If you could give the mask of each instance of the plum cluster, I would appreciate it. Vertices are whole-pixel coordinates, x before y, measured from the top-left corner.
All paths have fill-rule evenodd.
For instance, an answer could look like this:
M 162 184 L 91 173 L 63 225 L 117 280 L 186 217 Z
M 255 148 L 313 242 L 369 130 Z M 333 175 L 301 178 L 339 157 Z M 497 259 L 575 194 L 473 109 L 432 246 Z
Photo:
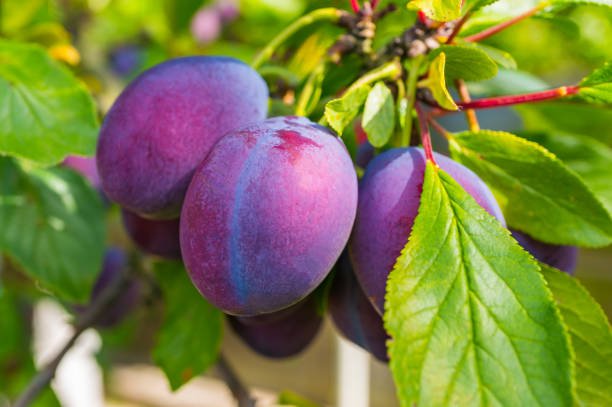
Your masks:
M 183 260 L 193 284 L 208 301 L 228 315 L 229 325 L 252 349 L 268 357 L 287 357 L 297 354 L 309 344 L 320 329 L 326 308 L 340 333 L 382 361 L 387 361 L 386 339 L 382 318 L 387 277 L 408 239 L 419 208 L 426 163 L 424 151 L 418 147 L 394 148 L 377 155 L 363 139 L 358 165 L 366 169 L 359 182 L 354 165 L 341 139 L 328 129 L 299 116 L 267 118 L 268 87 L 252 68 L 231 58 L 198 56 L 170 60 L 144 72 L 123 91 L 105 118 L 98 143 L 97 162 L 100 183 L 107 196 L 120 205 L 126 230 L 140 250 L 161 257 Z M 505 226 L 504 216 L 491 191 L 474 172 L 444 156 L 434 156 L 439 166 L 453 177 L 486 210 Z M 516 232 L 515 238 L 538 259 L 569 271 L 575 266 L 575 249 L 549 247 Z

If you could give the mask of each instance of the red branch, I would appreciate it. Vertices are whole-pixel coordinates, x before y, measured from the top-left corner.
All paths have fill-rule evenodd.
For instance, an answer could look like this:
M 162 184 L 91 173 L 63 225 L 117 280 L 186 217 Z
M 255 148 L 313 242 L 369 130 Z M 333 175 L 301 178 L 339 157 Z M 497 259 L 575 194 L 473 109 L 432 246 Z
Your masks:
M 428 125 L 428 121 L 427 117 L 421 108 L 418 103 L 414 105 L 417 113 L 422 142 L 425 153 L 427 160 L 437 166 L 437 164 L 435 161 L 431 141 L 431 136 Z
M 372 0 L 371 2 L 371 6 L 372 10 L 376 9 L 377 5 L 378 7 L 379 1 L 380 0 Z
M 543 3 L 538 6 L 526 12 L 492 27 L 481 32 L 467 37 L 462 38 L 466 41 L 477 42 L 489 37 L 531 16 L 535 14 L 541 10 L 546 6 L 546 3 Z
M 542 101 L 560 98 L 566 96 L 578 93 L 580 86 L 568 86 L 545 91 L 525 94 L 486 98 L 470 101 L 472 102 L 458 102 L 456 105 L 463 109 L 483 109 L 494 108 L 519 104 Z
M 360 5 L 358 1 L 359 0 L 351 0 L 351 5 L 354 12 L 357 13 L 360 11 Z
M 421 10 L 419 10 L 418 13 L 418 18 L 422 24 L 427 25 L 428 25 L 428 19 L 425 13 Z

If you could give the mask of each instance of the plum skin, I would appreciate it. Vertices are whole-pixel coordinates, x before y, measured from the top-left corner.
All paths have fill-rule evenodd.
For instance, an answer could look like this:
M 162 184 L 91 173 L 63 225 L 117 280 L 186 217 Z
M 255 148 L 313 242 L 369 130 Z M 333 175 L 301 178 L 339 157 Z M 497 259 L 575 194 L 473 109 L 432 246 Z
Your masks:
M 406 244 L 419 208 L 426 165 L 425 155 L 422 148 L 410 147 L 392 149 L 376 156 L 367 167 L 359 186 L 359 202 L 355 224 L 349 243 L 349 252 L 352 264 L 359 281 L 366 295 L 374 305 L 379 314 L 383 315 L 387 278 L 402 250 Z M 440 168 L 452 177 L 486 210 L 505 226 L 504 218 L 499 206 L 490 190 L 478 176 L 466 167 L 440 154 L 434 154 L 435 159 Z
M 234 332 L 254 351 L 269 358 L 285 358 L 294 356 L 303 351 L 312 341 L 316 336 L 322 324 L 323 318 L 318 309 L 317 296 L 312 294 L 301 301 L 283 310 L 258 316 L 244 317 L 228 316 L 229 323 Z
M 357 204 L 357 177 L 349 155 L 342 141 L 327 129 L 304 118 L 292 117 L 276 117 L 228 134 L 218 142 L 194 176 L 187 193 L 181 215 L 180 237 L 183 260 L 194 284 L 207 300 L 228 314 L 250 316 L 277 311 L 296 303 L 307 296 L 328 274 L 346 244 L 354 221 Z
M 346 250 L 341 256 L 337 264 L 335 273 L 328 299 L 328 309 L 335 326 L 345 338 L 369 352 L 380 361 L 385 363 L 389 361 L 386 345 L 386 341 L 390 338 L 384 328 L 383 319 L 376 311 L 363 292 L 355 275 Z
M 537 240 L 526 234 L 510 229 L 513 237 L 519 244 L 524 249 L 532 255 L 536 259 L 550 266 L 558 269 L 572 275 L 574 274 L 577 262 L 578 254 L 578 248 L 575 246 L 562 246 L 544 243 Z
M 99 328 L 109 328 L 114 326 L 121 322 L 139 303 L 143 295 L 143 288 L 138 280 L 133 280 L 128 282 L 121 293 L 108 306 L 104 313 L 96 320 L 94 325 Z M 101 271 L 93 287 L 90 299 L 90 304 L 94 302 L 115 279 L 121 278 L 128 266 L 128 256 L 122 249 L 115 247 L 107 249 Z M 88 310 L 89 306 L 75 306 L 75 311 L 79 314 L 83 314 Z
M 121 209 L 122 221 L 126 231 L 136 246 L 146 253 L 150 254 L 171 260 L 181 260 L 181 254 L 179 232 L 179 227 L 180 223 L 179 219 L 161 220 L 152 220 L 141 217 L 125 209 Z
M 97 148 L 97 164 L 103 189 L 109 197 L 123 207 L 144 217 L 155 219 L 168 219 L 178 217 L 187 187 L 194 172 L 216 142 L 227 132 L 252 122 L 263 120 L 267 113 L 268 93 L 267 86 L 259 74 L 247 65 L 235 59 L 223 57 L 196 56 L 173 59 L 160 64 L 144 72 L 128 85 L 115 102 L 103 122 Z

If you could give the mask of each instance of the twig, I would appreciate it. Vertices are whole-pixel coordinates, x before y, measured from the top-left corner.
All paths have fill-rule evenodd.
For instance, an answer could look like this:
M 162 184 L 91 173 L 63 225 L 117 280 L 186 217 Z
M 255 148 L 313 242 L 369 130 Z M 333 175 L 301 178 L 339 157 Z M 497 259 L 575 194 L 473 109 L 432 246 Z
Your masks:
M 463 38 L 465 41 L 476 42 L 480 41 L 493 35 L 523 20 L 532 16 L 543 9 L 550 5 L 550 1 L 544 1 L 534 8 L 527 11 L 517 16 L 476 34 Z
M 478 122 L 476 114 L 474 109 L 465 109 L 465 114 L 469 129 L 473 132 L 477 132 L 480 131 L 480 126 Z M 462 102 L 468 103 L 471 102 L 471 98 L 469 92 L 465 83 L 462 79 L 456 79 L 455 84 Z
M 431 141 L 431 135 L 429 130 L 428 125 L 427 119 L 425 114 L 417 102 L 415 108 L 419 121 L 419 126 L 421 135 L 421 139 L 427 160 L 429 161 L 437 167 L 437 163 L 435 161 Z
M 45 389 L 53 378 L 58 367 L 63 358 L 83 332 L 90 327 L 102 316 L 108 305 L 112 303 L 126 286 L 128 281 L 128 277 L 124 276 L 114 280 L 90 305 L 79 319 L 75 325 L 75 332 L 57 355 L 36 374 L 14 403 L 12 407 L 25 407 L 34 401 L 40 392 Z
M 255 400 L 250 395 L 249 391 L 240 380 L 233 370 L 226 361 L 225 357 L 221 354 L 219 357 L 217 364 L 217 368 L 220 375 L 229 388 L 235 398 L 238 402 L 238 407 L 255 407 Z
M 470 102 L 460 102 L 456 105 L 464 109 L 481 109 L 494 108 L 541 101 L 557 99 L 560 98 L 578 93 L 580 86 L 566 86 L 558 88 L 544 91 L 524 94 L 478 99 Z
M 452 44 L 452 43 L 461 30 L 464 25 L 467 21 L 472 15 L 473 13 L 473 9 L 470 9 L 459 19 L 453 28 L 453 30 L 449 36 L 446 41 L 446 44 Z

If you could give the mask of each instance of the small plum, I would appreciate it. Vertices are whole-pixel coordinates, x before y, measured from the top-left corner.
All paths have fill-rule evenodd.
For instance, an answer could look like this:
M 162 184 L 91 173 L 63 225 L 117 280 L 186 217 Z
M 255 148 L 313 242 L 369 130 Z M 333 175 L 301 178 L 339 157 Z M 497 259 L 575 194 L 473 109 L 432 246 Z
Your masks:
M 109 306 L 105 313 L 95 321 L 95 326 L 99 328 L 109 328 L 119 323 L 135 308 L 142 298 L 142 287 L 139 281 L 135 280 L 127 283 L 127 285 L 115 300 Z M 125 252 L 119 248 L 109 248 L 105 255 L 102 269 L 94 285 L 90 298 L 90 303 L 93 303 L 104 291 L 111 284 L 118 278 L 122 278 L 128 265 L 128 258 Z M 88 310 L 88 306 L 75 306 L 76 313 L 83 314 Z
M 389 337 L 384 329 L 383 319 L 376 311 L 363 292 L 352 269 L 348 252 L 344 251 L 337 264 L 335 273 L 328 299 L 328 309 L 335 325 L 345 338 L 366 350 L 379 360 L 383 362 L 388 362 L 386 343 Z
M 380 314 L 383 314 L 387 278 L 407 242 L 419 208 L 426 165 L 425 155 L 422 148 L 411 147 L 392 149 L 376 156 L 367 167 L 359 187 L 359 204 L 355 224 L 349 244 L 349 252 L 353 267 L 364 292 Z M 504 218 L 499 206 L 490 190 L 478 176 L 466 167 L 440 154 L 434 154 L 439 167 L 451 176 L 486 210 L 505 226 Z
M 97 149 L 97 164 L 103 188 L 109 198 L 131 211 L 149 219 L 170 219 L 178 217 L 187 187 L 198 165 L 205 159 L 213 145 L 227 132 L 252 122 L 262 121 L 267 114 L 268 94 L 267 86 L 258 73 L 247 65 L 233 58 L 205 56 L 194 56 L 169 60 L 146 71 L 140 75 L 125 88 L 113 105 L 102 124 Z
M 110 66 L 113 72 L 120 77 L 127 78 L 138 70 L 145 62 L 145 57 L 143 48 L 136 44 L 124 44 L 115 47 L 109 54 L 109 60 Z
M 121 209 L 123 224 L 128 234 L 137 246 L 143 251 L 147 253 L 171 260 L 176 260 L 181 258 L 179 235 L 179 227 L 180 223 L 179 219 L 161 220 L 152 220 L 143 218 L 127 210 Z
M 346 244 L 353 224 L 357 203 L 357 177 L 349 155 L 342 141 L 327 129 L 304 118 L 294 117 L 276 117 L 228 134 L 218 142 L 194 176 L 187 193 L 181 216 L 180 236 L 183 259 L 194 284 L 207 300 L 228 314 L 250 316 L 277 311 L 297 303 L 314 290 L 330 271 Z
M 196 12 L 191 21 L 190 27 L 191 33 L 196 42 L 201 45 L 207 45 L 215 41 L 220 36 L 222 29 L 222 20 L 219 12 L 214 6 L 209 6 L 201 9 Z
M 229 316 L 229 322 L 231 327 L 246 344 L 257 353 L 270 358 L 284 358 L 296 355 L 305 349 L 312 341 L 320 329 L 323 319 L 317 308 L 317 296 L 310 295 L 291 307 L 273 313 L 250 317 L 241 317 Z
M 577 262 L 578 254 L 578 248 L 574 246 L 560 246 L 541 242 L 528 235 L 511 229 L 512 235 L 523 248 L 538 260 L 552 267 L 554 267 L 571 275 L 574 274 Z

